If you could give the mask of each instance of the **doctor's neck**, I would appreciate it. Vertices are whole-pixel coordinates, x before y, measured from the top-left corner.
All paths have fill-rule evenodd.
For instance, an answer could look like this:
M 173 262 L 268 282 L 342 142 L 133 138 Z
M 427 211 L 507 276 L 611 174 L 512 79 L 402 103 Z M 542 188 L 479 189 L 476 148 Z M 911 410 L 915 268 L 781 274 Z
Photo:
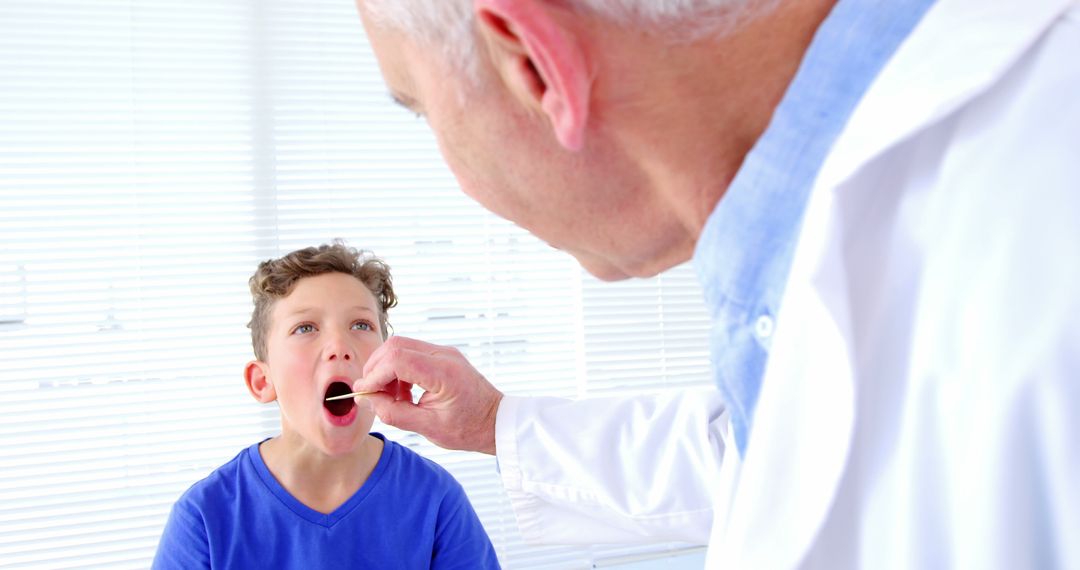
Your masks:
M 660 189 L 665 201 L 676 206 L 683 225 L 697 236 L 737 172 L 743 160 L 764 131 L 793 78 L 817 29 L 835 4 L 835 0 L 786 0 L 721 36 L 673 44 L 669 38 L 642 38 L 641 33 L 612 26 L 608 54 L 600 64 L 615 81 L 597 81 L 595 99 L 602 105 L 609 124 L 622 131 L 617 134 L 625 150 L 645 168 L 652 188 Z

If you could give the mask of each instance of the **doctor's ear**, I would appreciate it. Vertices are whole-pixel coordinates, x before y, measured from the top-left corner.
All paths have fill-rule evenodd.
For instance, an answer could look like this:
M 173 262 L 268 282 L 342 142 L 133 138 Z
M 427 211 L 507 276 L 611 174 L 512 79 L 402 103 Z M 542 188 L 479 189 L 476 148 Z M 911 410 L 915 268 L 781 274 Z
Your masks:
M 586 54 L 574 35 L 559 19 L 555 8 L 546 0 L 475 0 L 474 5 L 480 36 L 497 73 L 516 99 L 527 107 L 546 116 L 559 143 L 568 150 L 577 151 L 583 147 L 590 95 L 590 82 Z
M 261 361 L 252 361 L 246 364 L 244 371 L 245 382 L 250 392 L 255 399 L 261 403 L 268 403 L 276 400 L 276 391 L 267 373 L 266 364 Z

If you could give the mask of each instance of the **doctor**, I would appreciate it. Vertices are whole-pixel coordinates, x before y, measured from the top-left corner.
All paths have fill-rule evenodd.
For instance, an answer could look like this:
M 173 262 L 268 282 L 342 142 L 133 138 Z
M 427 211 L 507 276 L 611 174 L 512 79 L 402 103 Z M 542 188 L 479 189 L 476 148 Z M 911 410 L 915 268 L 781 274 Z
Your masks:
M 712 366 L 718 391 L 664 396 L 568 400 L 503 396 L 454 350 L 404 338 L 393 338 L 371 357 L 355 389 L 386 391 L 367 399 L 384 422 L 421 433 L 441 446 L 494 453 L 525 538 L 556 543 L 661 540 L 707 543 L 709 568 L 1019 568 L 1080 567 L 1080 8 L 1076 0 L 700 0 L 359 0 L 360 13 L 391 93 L 402 105 L 426 117 L 465 193 L 578 259 L 589 272 L 609 280 L 652 275 L 692 258 L 712 314 Z M 388 395 L 410 383 L 427 390 L 418 403 Z

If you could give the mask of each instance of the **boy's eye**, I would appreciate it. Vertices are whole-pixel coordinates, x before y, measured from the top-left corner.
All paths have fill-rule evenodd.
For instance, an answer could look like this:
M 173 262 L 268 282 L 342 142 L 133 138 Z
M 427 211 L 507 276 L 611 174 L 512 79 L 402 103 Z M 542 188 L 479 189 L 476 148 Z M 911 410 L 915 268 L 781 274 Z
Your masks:
M 364 321 L 359 321 L 353 324 L 353 330 L 365 330 L 363 331 L 373 330 L 371 323 Z
M 310 324 L 301 324 L 293 329 L 292 334 L 306 334 L 314 331 L 315 329 L 314 325 Z

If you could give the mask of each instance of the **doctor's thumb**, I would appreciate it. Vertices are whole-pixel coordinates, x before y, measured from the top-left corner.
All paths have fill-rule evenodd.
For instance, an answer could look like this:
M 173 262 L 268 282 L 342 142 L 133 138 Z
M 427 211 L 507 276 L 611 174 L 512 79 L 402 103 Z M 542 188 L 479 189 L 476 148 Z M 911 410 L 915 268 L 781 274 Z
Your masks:
M 384 423 L 402 430 L 415 432 L 426 436 L 424 428 L 430 423 L 428 418 L 430 411 L 417 406 L 410 401 L 400 400 L 395 400 L 393 396 L 384 393 L 368 394 L 362 398 L 366 402 L 377 417 Z

